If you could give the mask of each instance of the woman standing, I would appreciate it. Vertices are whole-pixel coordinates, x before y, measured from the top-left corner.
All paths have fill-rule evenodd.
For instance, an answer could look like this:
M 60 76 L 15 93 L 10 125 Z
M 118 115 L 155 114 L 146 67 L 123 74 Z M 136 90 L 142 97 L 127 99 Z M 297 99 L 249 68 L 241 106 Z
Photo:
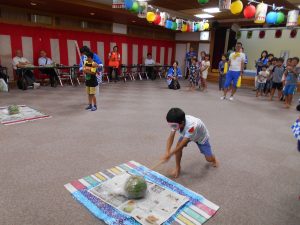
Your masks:
M 117 80 L 119 80 L 119 73 L 120 59 L 121 59 L 120 55 L 118 51 L 118 46 L 114 46 L 112 52 L 110 52 L 108 57 L 109 59 L 109 77 L 112 81 L 112 77 L 116 83 Z M 115 71 L 115 74 L 113 78 L 112 76 L 112 72 Z
M 262 50 L 261 57 L 256 61 L 255 62 L 255 66 L 257 69 L 257 74 L 255 78 L 255 90 L 256 90 L 258 86 L 257 77 L 260 71 L 262 71 L 262 67 L 265 66 L 267 66 L 268 62 L 268 53 L 265 49 L 263 52 Z
M 168 70 L 167 77 L 167 81 L 169 89 L 171 89 L 175 90 L 180 89 L 180 85 L 178 81 L 178 79 L 182 77 L 182 74 L 180 68 L 178 68 L 178 61 L 176 61 L 173 63 L 173 67 L 172 67 Z

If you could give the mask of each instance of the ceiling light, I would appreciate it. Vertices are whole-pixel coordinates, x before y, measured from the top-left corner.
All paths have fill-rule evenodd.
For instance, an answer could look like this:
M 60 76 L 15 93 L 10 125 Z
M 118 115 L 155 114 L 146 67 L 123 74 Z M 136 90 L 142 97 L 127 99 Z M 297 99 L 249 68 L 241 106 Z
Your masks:
M 203 19 L 212 18 L 215 16 L 208 14 L 197 14 L 193 16 Z
M 203 11 L 207 13 L 217 13 L 221 12 L 219 8 L 218 7 L 214 7 L 212 8 L 206 8 L 201 11 Z
M 93 12 L 91 12 L 90 15 L 94 16 L 96 14 Z
M 32 6 L 36 6 L 38 4 L 34 2 L 30 2 L 30 3 Z

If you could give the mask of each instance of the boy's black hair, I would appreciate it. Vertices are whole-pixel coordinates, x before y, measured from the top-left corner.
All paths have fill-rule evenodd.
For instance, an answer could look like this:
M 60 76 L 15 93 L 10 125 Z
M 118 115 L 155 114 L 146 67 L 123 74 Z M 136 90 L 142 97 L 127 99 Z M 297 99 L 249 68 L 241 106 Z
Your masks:
M 89 58 L 93 58 L 93 54 L 94 56 L 93 52 L 90 52 L 90 51 L 86 53 L 86 56 Z
M 274 58 L 274 54 L 273 53 L 269 53 L 267 57 L 273 56 Z
M 90 52 L 90 51 L 89 47 L 85 46 L 84 45 L 81 49 L 80 47 L 80 53 L 85 53 Z
M 278 61 L 278 58 L 275 57 L 271 59 L 271 62 L 276 61 Z
M 191 61 L 192 60 L 195 60 L 196 63 L 198 61 L 197 57 L 192 57 Z
M 176 60 L 173 62 L 176 63 L 177 67 L 179 64 L 177 60 Z
M 280 59 L 279 57 L 277 61 L 284 63 L 282 62 L 284 62 L 284 58 L 280 57 Z
M 166 119 L 169 123 L 179 123 L 179 124 L 183 122 L 185 122 L 185 115 L 184 111 L 179 108 L 171 108 L 167 114 Z
M 268 66 L 264 65 L 260 68 L 268 68 L 266 67 Z
M 292 60 L 296 60 L 299 64 L 299 58 L 297 57 L 293 57 Z
M 152 56 L 152 54 L 151 53 L 147 53 L 147 56 Z
M 298 112 L 299 110 L 300 112 L 300 104 L 298 104 L 296 108 Z

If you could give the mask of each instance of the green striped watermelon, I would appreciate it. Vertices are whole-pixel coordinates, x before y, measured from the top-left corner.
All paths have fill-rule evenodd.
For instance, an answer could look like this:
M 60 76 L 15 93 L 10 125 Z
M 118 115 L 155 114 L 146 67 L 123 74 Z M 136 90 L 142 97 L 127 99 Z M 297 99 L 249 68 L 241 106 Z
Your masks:
M 131 176 L 126 182 L 125 186 L 125 190 L 126 196 L 130 199 L 137 199 L 142 198 L 145 196 L 147 189 L 147 184 L 144 178 L 140 176 Z

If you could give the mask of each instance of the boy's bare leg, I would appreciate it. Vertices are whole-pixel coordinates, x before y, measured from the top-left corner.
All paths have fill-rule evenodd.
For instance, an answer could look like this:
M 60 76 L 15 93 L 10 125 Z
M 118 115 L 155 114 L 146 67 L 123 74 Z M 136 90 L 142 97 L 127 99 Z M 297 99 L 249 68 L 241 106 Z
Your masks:
M 92 98 L 94 105 L 97 105 L 96 98 L 96 96 L 94 94 Z
M 172 171 L 171 176 L 175 177 L 173 178 L 178 178 L 180 176 L 181 168 L 181 164 L 182 152 L 183 148 L 175 154 L 176 162 L 176 166 L 174 170 Z M 177 142 L 177 146 L 176 147 L 178 146 L 180 142 Z
M 90 93 L 88 96 L 88 100 L 90 105 L 92 104 L 92 95 Z
M 280 100 L 283 95 L 283 94 L 282 90 L 278 90 L 278 98 L 279 102 Z
M 232 86 L 231 96 L 235 96 L 234 95 L 236 92 L 237 88 L 233 87 Z
M 219 165 L 219 164 L 214 155 L 210 156 L 205 156 L 206 160 L 211 163 L 213 163 L 211 164 L 215 167 L 218 167 Z
M 288 108 L 290 107 L 289 102 L 290 95 L 287 95 L 285 101 L 285 107 Z
M 292 104 L 293 95 L 289 95 L 289 106 L 293 105 Z
M 259 90 L 257 90 L 256 93 L 256 97 L 259 97 Z

